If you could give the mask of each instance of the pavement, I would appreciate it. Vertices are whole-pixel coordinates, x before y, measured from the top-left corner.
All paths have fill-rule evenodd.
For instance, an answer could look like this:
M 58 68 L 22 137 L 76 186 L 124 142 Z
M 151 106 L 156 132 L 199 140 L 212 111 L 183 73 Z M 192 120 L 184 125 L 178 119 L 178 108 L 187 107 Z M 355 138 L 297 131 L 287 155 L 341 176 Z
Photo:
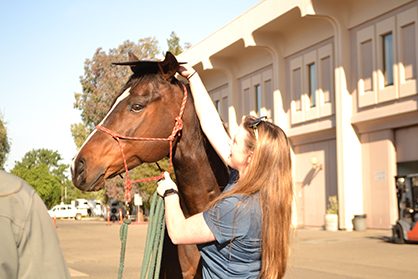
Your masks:
M 120 233 L 120 226 L 119 222 L 112 222 L 108 223 L 102 219 L 96 220 L 87 219 L 83 218 L 80 222 L 72 219 L 63 219 L 57 220 L 57 232 L 61 247 L 69 269 L 72 278 L 101 279 L 113 279 L 118 278 L 118 272 L 120 259 L 121 245 L 119 231 Z M 123 273 L 123 278 L 139 278 L 140 275 L 148 225 L 147 223 L 137 223 L 129 225 L 128 229 L 125 259 Z
M 332 232 L 316 228 L 296 229 L 293 236 L 290 263 L 284 279 L 297 279 L 301 278 L 318 279 L 335 279 L 364 278 L 377 279 L 418 278 L 418 244 L 393 244 L 391 230 L 341 231 Z M 120 253 L 119 222 L 111 223 L 109 227 L 106 221 L 82 219 L 82 221 L 68 220 L 57 220 L 57 232 L 60 240 L 60 244 L 68 265 L 72 278 L 98 279 L 117 278 Z M 148 224 L 135 224 L 129 226 L 123 278 L 139 278 Z
M 284 278 L 287 279 L 306 278 L 317 279 L 337 279 L 360 278 L 378 279 L 418 278 L 418 244 L 396 244 L 392 242 L 392 230 L 341 231 L 330 232 L 319 229 L 298 229 L 295 234 L 292 246 L 292 254 L 290 260 L 290 266 Z

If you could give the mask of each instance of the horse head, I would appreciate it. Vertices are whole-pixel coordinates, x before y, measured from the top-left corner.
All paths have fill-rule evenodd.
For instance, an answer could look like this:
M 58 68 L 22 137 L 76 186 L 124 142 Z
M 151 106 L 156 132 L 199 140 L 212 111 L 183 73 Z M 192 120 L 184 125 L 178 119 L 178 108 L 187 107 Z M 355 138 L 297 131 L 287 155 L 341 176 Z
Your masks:
M 78 188 L 85 191 L 96 191 L 103 188 L 105 180 L 125 172 L 124 157 L 126 161 L 127 169 L 131 169 L 145 162 L 155 162 L 167 156 L 171 150 L 169 141 L 151 140 L 129 140 L 125 138 L 137 138 L 168 139 L 172 134 L 182 103 L 183 95 L 187 93 L 183 84 L 175 78 L 179 63 L 171 53 L 167 52 L 165 59 L 161 61 L 141 61 L 133 54 L 129 53 L 129 62 L 117 63 L 113 64 L 130 66 L 133 73 L 113 103 L 107 114 L 94 131 L 89 136 L 73 160 L 71 170 L 73 184 Z M 108 133 L 126 137 L 119 140 Z M 123 150 L 123 157 L 120 150 Z

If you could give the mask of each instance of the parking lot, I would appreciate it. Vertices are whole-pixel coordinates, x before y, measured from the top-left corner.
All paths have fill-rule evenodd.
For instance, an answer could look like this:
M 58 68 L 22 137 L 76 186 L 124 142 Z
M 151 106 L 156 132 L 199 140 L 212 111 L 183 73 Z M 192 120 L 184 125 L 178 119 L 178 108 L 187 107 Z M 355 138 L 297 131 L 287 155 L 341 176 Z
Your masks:
M 391 230 L 374 230 L 346 232 L 347 231 L 330 232 L 318 229 L 298 229 L 295 234 L 292 248 L 291 265 L 284 279 L 310 278 L 333 279 L 364 278 L 376 279 L 413 278 L 418 278 L 418 244 L 410 244 L 398 245 L 391 242 Z M 82 221 L 68 220 L 57 220 L 57 231 L 62 249 L 73 278 L 91 278 L 112 279 L 117 278 L 120 254 L 119 223 L 111 223 L 110 227 L 104 220 L 89 220 L 83 219 Z M 147 225 L 129 225 L 125 265 L 123 278 L 139 278 L 145 244 Z
M 63 253 L 73 278 L 105 279 L 110 278 L 114 279 L 118 277 L 118 272 L 120 256 L 120 243 L 119 232 L 120 226 L 118 222 L 111 222 L 109 227 L 106 221 L 102 220 L 91 220 L 85 219 L 78 221 L 71 219 L 57 220 L 57 231 Z M 139 278 L 142 261 L 142 257 L 145 245 L 147 225 L 130 225 L 128 229 L 127 246 L 125 258 L 125 265 L 123 274 L 123 278 Z

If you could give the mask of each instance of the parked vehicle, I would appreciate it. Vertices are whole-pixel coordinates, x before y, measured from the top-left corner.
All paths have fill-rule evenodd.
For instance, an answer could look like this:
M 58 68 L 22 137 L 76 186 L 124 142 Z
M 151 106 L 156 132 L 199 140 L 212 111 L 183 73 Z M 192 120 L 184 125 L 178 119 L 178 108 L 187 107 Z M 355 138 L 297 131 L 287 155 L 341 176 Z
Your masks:
M 91 199 L 76 199 L 71 202 L 71 203 L 75 208 L 80 209 L 86 209 L 88 214 L 88 216 L 103 217 L 106 213 L 104 206 L 103 206 L 99 200 Z
M 76 220 L 81 220 L 82 217 L 88 216 L 87 210 L 85 209 L 78 209 L 71 205 L 60 204 L 53 207 L 52 209 L 48 210 L 48 212 L 51 218 L 73 218 Z
M 394 179 L 396 179 L 397 194 L 399 218 L 398 219 L 396 225 L 394 225 L 392 229 L 393 237 L 394 242 L 401 244 L 407 241 L 418 241 L 418 174 L 411 174 L 404 176 L 398 176 Z
M 109 211 L 109 215 L 110 221 L 119 221 L 120 219 L 120 210 L 122 211 L 122 215 L 125 219 L 126 218 L 126 214 L 127 212 L 123 205 L 123 202 L 112 199 L 109 204 L 108 207 Z

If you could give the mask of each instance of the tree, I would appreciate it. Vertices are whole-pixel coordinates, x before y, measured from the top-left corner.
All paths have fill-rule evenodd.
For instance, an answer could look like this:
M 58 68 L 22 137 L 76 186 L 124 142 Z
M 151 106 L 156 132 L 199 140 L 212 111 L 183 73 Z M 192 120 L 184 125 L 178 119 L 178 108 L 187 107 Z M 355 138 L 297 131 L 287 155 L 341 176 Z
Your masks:
M 13 174 L 21 178 L 34 188 L 46 205 L 48 209 L 57 204 L 61 201 L 61 195 L 62 187 L 69 184 L 68 178 L 66 177 L 65 172 L 69 167 L 69 165 L 59 163 L 62 159 L 61 155 L 56 151 L 45 149 L 34 149 L 26 153 L 21 162 L 15 160 L 15 165 L 11 172 Z
M 8 137 L 7 133 L 7 129 L 6 125 L 8 124 L 4 120 L 3 114 L 0 111 L 0 170 L 4 170 L 4 166 L 7 160 L 7 157 L 10 151 L 11 147 L 11 143 L 9 138 Z
M 189 43 L 185 43 L 184 47 L 181 47 L 180 44 L 180 39 L 173 30 L 172 33 L 170 35 L 170 39 L 167 39 L 167 42 L 169 49 L 167 50 L 176 56 L 180 54 L 184 51 L 191 47 L 191 44 Z

